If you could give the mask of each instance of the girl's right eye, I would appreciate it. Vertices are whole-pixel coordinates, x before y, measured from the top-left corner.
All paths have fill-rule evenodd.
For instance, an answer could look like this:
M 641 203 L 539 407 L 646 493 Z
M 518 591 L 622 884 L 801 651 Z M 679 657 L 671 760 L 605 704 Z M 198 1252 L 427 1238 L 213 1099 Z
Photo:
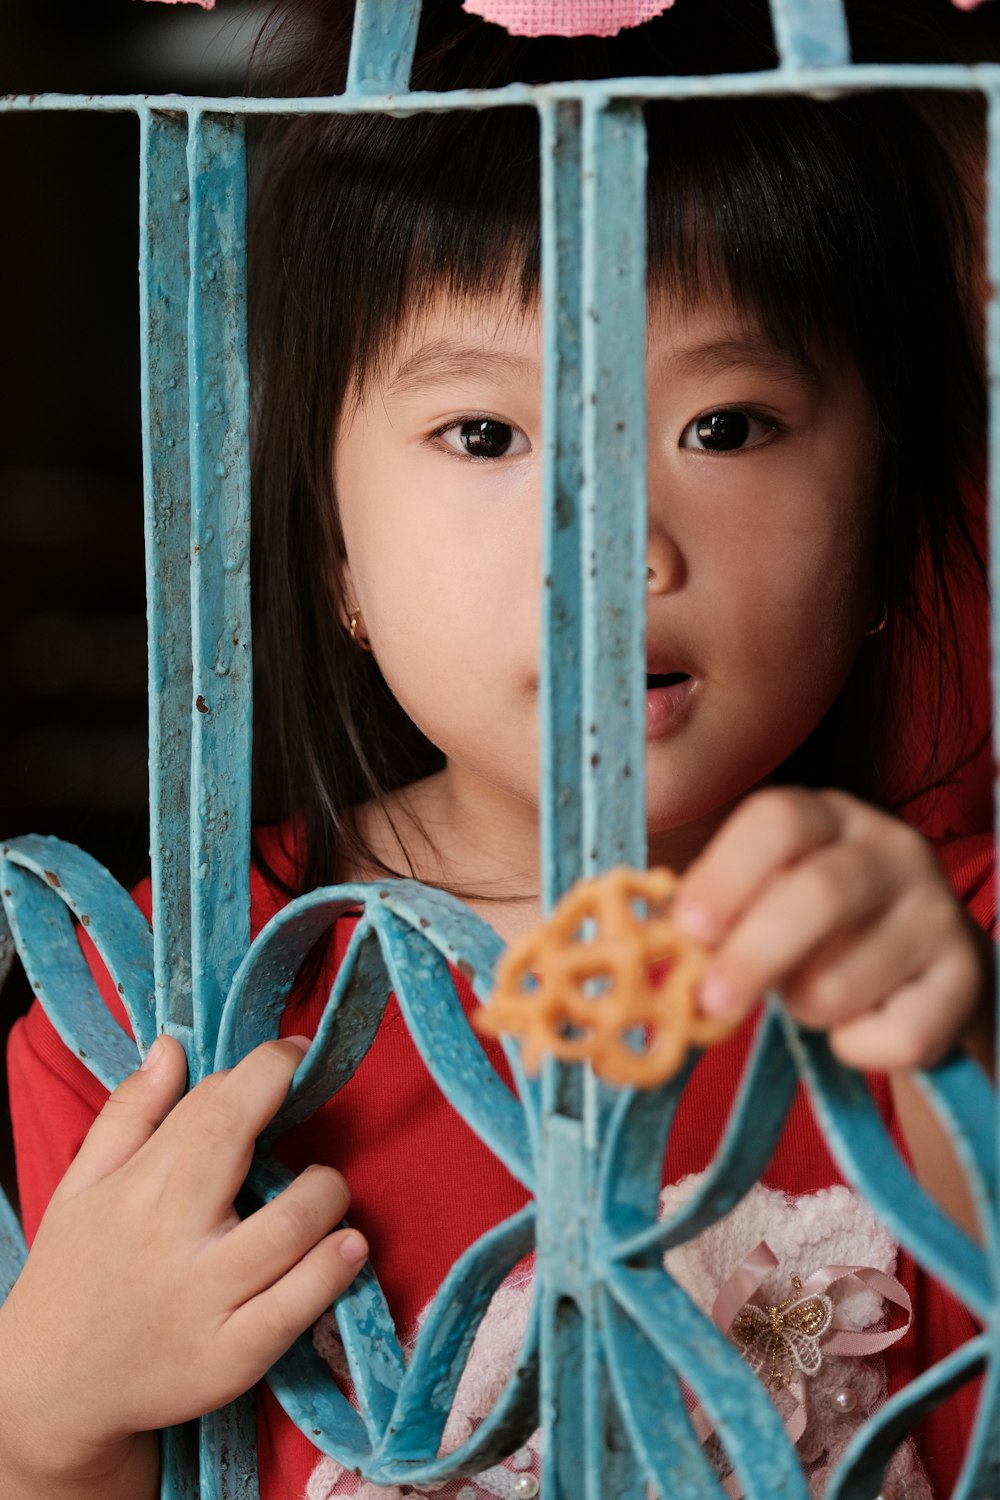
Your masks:
M 530 444 L 525 434 L 515 426 L 493 418 L 477 417 L 458 422 L 442 429 L 435 435 L 451 450 L 479 460 L 489 460 L 530 452 Z

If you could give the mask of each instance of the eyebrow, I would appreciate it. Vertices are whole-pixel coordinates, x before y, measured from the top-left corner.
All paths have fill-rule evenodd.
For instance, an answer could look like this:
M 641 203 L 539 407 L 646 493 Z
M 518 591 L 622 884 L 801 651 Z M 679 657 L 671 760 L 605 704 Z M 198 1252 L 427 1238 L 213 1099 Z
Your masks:
M 485 375 L 521 381 L 539 377 L 539 362 L 480 345 L 444 337 L 427 342 L 401 363 L 386 387 L 386 396 L 405 395 L 429 383 L 471 379 Z M 819 384 L 820 374 L 810 357 L 780 345 L 762 334 L 751 333 L 737 337 L 722 337 L 668 352 L 660 364 L 684 375 L 712 375 L 740 369 L 762 372 L 778 379 Z
M 765 373 L 779 379 L 820 384 L 820 371 L 804 351 L 799 352 L 778 344 L 763 334 L 749 333 L 738 337 L 723 337 L 672 351 L 663 362 L 688 375 L 713 375 L 741 369 Z
M 513 355 L 478 344 L 473 344 L 441 337 L 424 345 L 401 363 L 386 387 L 386 395 L 397 396 L 421 388 L 428 383 L 462 380 L 488 375 L 521 381 L 527 378 L 538 378 L 539 364 L 534 360 Z

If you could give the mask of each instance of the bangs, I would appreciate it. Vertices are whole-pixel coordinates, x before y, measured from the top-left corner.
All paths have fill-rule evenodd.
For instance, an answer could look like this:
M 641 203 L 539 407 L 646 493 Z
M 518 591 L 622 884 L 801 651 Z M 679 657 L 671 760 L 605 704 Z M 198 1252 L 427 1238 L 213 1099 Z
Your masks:
M 886 366 L 912 337 L 911 319 L 923 319 L 934 344 L 935 302 L 920 284 L 947 285 L 951 267 L 932 213 L 922 217 L 920 199 L 928 194 L 901 165 L 906 141 L 898 126 L 898 101 L 882 96 L 822 104 L 800 99 L 668 102 L 648 105 L 648 271 L 651 294 L 681 305 L 724 302 L 801 360 L 831 340 L 854 355 L 875 395 L 898 379 Z M 369 116 L 327 122 L 329 138 L 314 216 L 324 224 L 325 245 L 308 247 L 342 295 L 327 298 L 335 326 L 329 330 L 349 362 L 356 391 L 381 377 L 405 327 L 439 298 L 510 304 L 523 311 L 539 296 L 539 123 L 534 110 L 511 108 L 399 120 Z

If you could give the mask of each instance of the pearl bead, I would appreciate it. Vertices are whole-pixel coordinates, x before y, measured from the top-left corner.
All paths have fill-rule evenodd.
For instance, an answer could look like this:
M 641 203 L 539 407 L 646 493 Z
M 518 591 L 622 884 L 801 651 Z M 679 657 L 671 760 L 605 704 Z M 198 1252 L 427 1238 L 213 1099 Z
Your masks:
M 842 1386 L 833 1393 L 832 1403 L 838 1412 L 842 1414 L 847 1414 L 853 1411 L 857 1405 L 857 1396 L 852 1387 Z
M 534 1500 L 539 1490 L 539 1481 L 531 1474 L 522 1473 L 515 1481 L 513 1491 L 518 1500 Z

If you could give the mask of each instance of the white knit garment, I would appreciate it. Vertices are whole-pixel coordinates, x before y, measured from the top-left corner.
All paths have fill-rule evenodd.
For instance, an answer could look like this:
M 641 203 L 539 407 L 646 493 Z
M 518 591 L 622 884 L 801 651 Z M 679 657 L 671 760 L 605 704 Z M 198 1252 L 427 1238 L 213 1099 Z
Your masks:
M 732 1274 L 763 1241 L 777 1258 L 778 1266 L 764 1279 L 754 1301 L 764 1306 L 777 1306 L 790 1295 L 793 1274 L 805 1279 L 826 1265 L 867 1266 L 891 1275 L 895 1268 L 898 1247 L 869 1207 L 855 1192 L 840 1184 L 796 1199 L 757 1183 L 733 1211 L 692 1240 L 665 1254 L 665 1268 L 708 1315 L 719 1291 Z M 885 1399 L 887 1383 L 882 1355 L 861 1356 L 823 1355 L 817 1372 L 806 1379 L 808 1423 L 796 1446 L 806 1471 L 811 1496 L 822 1496 L 832 1468 L 861 1424 Z M 837 1328 L 859 1332 L 884 1326 L 887 1314 L 880 1295 L 858 1283 L 848 1281 L 830 1289 Z M 882 1487 L 897 1500 L 932 1500 L 932 1490 L 912 1442 L 896 1451 Z M 663 1190 L 660 1197 L 661 1218 L 673 1214 L 692 1194 L 700 1179 L 693 1175 Z M 851 1412 L 842 1412 L 833 1399 L 836 1391 L 853 1390 L 858 1402 Z M 783 1418 L 795 1404 L 787 1391 L 770 1391 Z
M 896 1244 L 858 1195 L 839 1185 L 795 1200 L 757 1184 L 730 1215 L 664 1257 L 666 1268 L 699 1306 L 709 1314 L 721 1287 L 755 1247 L 766 1240 L 779 1264 L 764 1281 L 754 1301 L 775 1306 L 788 1297 L 793 1273 L 804 1278 L 827 1264 L 868 1266 L 891 1275 L 896 1263 Z M 816 1373 L 808 1378 L 808 1424 L 797 1446 L 813 1497 L 822 1495 L 831 1470 L 860 1424 L 886 1397 L 886 1376 L 881 1355 L 823 1357 Z M 442 1451 L 452 1451 L 474 1431 L 492 1408 L 514 1366 L 528 1322 L 532 1285 L 531 1271 L 521 1266 L 501 1285 L 480 1325 L 444 1433 Z M 332 1500 L 343 1495 L 371 1500 L 516 1500 L 524 1491 L 524 1476 L 540 1480 L 538 1432 L 513 1457 L 478 1475 L 429 1485 L 381 1487 L 360 1479 L 328 1456 L 318 1460 L 302 1500 Z M 831 1290 L 838 1328 L 859 1331 L 884 1324 L 886 1313 L 876 1292 L 849 1281 Z M 887 1472 L 884 1488 L 897 1500 L 932 1500 L 932 1491 L 912 1443 L 899 1448 Z M 315 1326 L 314 1342 L 342 1386 L 348 1373 L 334 1317 L 327 1313 Z M 661 1193 L 661 1216 L 673 1213 L 693 1192 L 699 1179 L 690 1176 Z M 832 1398 L 842 1388 L 853 1390 L 858 1402 L 851 1412 L 842 1412 Z M 792 1404 L 787 1391 L 770 1392 L 784 1417 Z

